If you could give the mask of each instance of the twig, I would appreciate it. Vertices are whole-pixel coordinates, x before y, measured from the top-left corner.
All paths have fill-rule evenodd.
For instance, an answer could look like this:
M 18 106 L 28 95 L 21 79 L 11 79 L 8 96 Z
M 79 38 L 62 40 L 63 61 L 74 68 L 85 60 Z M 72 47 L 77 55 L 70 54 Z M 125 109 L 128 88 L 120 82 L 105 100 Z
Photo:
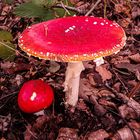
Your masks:
M 34 133 L 26 126 L 27 131 L 37 140 L 38 140 L 38 136 L 37 138 Z
M 128 95 L 129 98 L 131 98 L 135 95 L 138 90 L 140 90 L 140 83 L 139 81 L 136 85 L 131 91 Z
M 96 7 L 101 1 L 102 0 L 98 0 L 95 4 L 92 4 L 92 8 L 84 15 L 87 16 L 96 8 Z
M 4 46 L 13 51 L 15 51 L 22 56 L 28 59 L 30 58 L 28 57 L 27 57 L 24 55 L 20 53 L 20 52 L 13 48 L 4 43 L 0 41 L 0 44 Z
M 12 101 L 10 99 L 14 97 L 15 96 L 12 96 L 8 98 L 4 103 L 4 105 L 3 103 L 0 107 L 1 110 L 9 101 L 9 100 Z
M 106 14 L 107 6 L 107 0 L 104 0 L 104 18 L 106 18 Z
M 31 124 L 26 119 L 25 120 L 21 112 L 19 111 L 19 114 L 22 120 L 23 119 L 24 122 L 25 122 L 24 125 L 29 133 L 31 134 L 32 137 L 34 137 L 36 140 L 38 140 L 38 137 L 28 127 Z M 25 123 L 27 123 L 25 124 Z M 27 124 L 27 125 L 26 125 Z M 32 126 L 31 127 L 32 127 Z
M 15 51 L 16 50 L 6 44 L 0 41 L 0 44 L 10 49 L 11 50 Z
M 111 91 L 113 92 L 116 97 L 121 99 L 124 103 L 126 103 L 130 100 L 129 99 L 127 96 L 120 93 L 119 93 L 106 82 L 105 83 L 105 87 L 106 87 Z
M 107 110 L 109 111 L 120 117 L 124 122 L 130 130 L 131 131 L 134 138 L 134 140 L 137 140 L 136 134 L 133 132 L 136 131 L 136 130 L 132 128 L 124 118 L 119 114 L 110 109 Z M 120 114 L 119 110 L 118 111 Z
M 130 92 L 128 90 L 124 83 L 115 71 L 113 69 L 113 72 L 116 76 L 124 88 L 127 94 Z
M 64 7 L 61 6 L 63 5 L 60 4 L 58 4 L 52 7 L 56 8 L 64 8 L 65 6 L 65 9 L 73 11 L 79 13 L 80 13 L 82 12 L 78 9 L 74 7 L 69 7 L 71 6 L 64 5 Z
M 133 109 L 136 113 L 139 119 L 140 113 L 140 104 L 136 101 L 131 98 L 129 98 L 125 95 L 117 92 L 116 90 L 109 86 L 109 85 L 106 81 L 105 86 L 113 92 L 117 98 L 120 98 L 123 102 L 125 104 L 129 107 Z
M 18 93 L 16 92 L 9 94 L 4 96 L 0 98 L 0 101 L 10 96 L 16 95 Z
M 62 1 L 60 1 L 61 4 L 63 8 L 68 14 L 69 15 L 71 15 L 69 11 L 67 9 Z

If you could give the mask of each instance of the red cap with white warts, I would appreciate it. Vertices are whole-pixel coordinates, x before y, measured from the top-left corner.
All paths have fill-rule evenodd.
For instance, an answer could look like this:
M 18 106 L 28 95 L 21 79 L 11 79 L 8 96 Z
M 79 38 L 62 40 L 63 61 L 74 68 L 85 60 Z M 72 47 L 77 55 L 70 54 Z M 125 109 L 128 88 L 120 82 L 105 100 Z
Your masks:
M 19 108 L 23 111 L 27 113 L 32 113 L 40 111 L 50 106 L 53 100 L 54 96 L 53 92 L 51 88 L 48 84 L 41 80 L 31 80 L 27 82 L 23 84 L 23 85 L 18 95 L 18 102 Z
M 89 60 L 93 60 L 100 57 L 107 56 L 111 54 L 119 51 L 125 45 L 126 37 L 124 30 L 116 23 L 102 18 L 82 16 L 78 16 L 74 17 L 70 17 L 54 19 L 52 20 L 36 24 L 29 27 L 22 33 L 19 39 L 19 44 L 20 48 L 29 54 L 43 59 L 50 60 L 69 62 Z

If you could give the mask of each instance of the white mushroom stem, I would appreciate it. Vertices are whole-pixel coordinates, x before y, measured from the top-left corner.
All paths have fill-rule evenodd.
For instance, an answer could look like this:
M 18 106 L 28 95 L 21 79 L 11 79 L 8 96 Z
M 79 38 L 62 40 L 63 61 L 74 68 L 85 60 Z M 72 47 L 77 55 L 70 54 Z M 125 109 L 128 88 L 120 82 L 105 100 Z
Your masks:
M 33 114 L 37 116 L 41 116 L 45 115 L 44 108 L 43 110 L 33 113 Z
M 66 104 L 73 106 L 76 106 L 78 100 L 79 86 L 80 76 L 81 72 L 85 69 L 82 62 L 81 61 L 79 62 L 69 62 L 68 65 L 66 72 L 66 75 L 64 85 L 64 90 L 66 93 L 65 98 L 66 96 Z
M 78 99 L 79 88 L 80 76 L 81 72 L 85 69 L 82 62 L 81 61 L 79 62 L 69 62 L 68 65 L 66 72 L 65 80 L 64 85 L 64 90 L 66 93 L 65 97 L 66 99 L 66 104 L 73 106 L 76 106 Z M 99 66 L 104 63 L 104 59 L 101 57 L 94 60 L 94 61 L 96 64 L 96 66 Z
M 104 64 L 104 60 L 103 57 L 100 57 L 94 60 L 94 61 L 96 64 L 96 66 L 101 66 L 99 65 Z

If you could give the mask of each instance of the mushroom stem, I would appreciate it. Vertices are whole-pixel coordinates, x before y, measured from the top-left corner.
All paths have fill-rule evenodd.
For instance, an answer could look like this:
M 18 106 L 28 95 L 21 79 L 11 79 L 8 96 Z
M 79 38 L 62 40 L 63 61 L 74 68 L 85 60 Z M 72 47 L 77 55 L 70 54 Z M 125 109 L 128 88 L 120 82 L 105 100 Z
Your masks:
M 66 104 L 73 106 L 75 106 L 76 105 L 78 100 L 79 86 L 80 76 L 81 72 L 85 69 L 82 62 L 81 61 L 79 62 L 69 62 L 68 65 L 66 72 L 66 75 L 64 85 L 64 90 L 66 93 L 65 98 L 66 96 Z
M 38 116 L 42 116 L 45 115 L 44 109 L 40 111 L 34 113 L 34 115 Z
M 99 57 L 101 58 L 97 58 L 93 61 L 95 62 L 97 67 L 103 64 L 104 64 L 104 60 L 103 57 Z

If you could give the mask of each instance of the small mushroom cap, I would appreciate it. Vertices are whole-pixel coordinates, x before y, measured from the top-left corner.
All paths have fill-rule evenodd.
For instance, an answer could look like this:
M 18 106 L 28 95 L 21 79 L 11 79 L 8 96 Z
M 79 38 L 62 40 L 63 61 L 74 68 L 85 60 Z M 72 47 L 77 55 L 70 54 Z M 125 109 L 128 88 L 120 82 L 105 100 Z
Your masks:
M 18 95 L 18 104 L 20 109 L 24 112 L 28 113 L 32 113 L 40 111 L 50 106 L 53 100 L 54 96 L 53 92 L 51 88 L 48 84 L 41 80 L 31 80 L 27 82 L 23 84 L 23 85 Z
M 74 17 L 70 17 L 54 19 L 52 20 L 36 24 L 33 25 L 27 28 L 21 35 L 19 39 L 19 46 L 26 52 L 30 55 L 32 55 L 43 59 L 50 60 L 69 62 L 77 61 L 92 60 L 103 56 L 107 56 L 111 54 L 119 51 L 125 45 L 126 37 L 124 30 L 116 23 L 112 21 L 110 21 L 106 19 L 94 17 L 78 16 Z

